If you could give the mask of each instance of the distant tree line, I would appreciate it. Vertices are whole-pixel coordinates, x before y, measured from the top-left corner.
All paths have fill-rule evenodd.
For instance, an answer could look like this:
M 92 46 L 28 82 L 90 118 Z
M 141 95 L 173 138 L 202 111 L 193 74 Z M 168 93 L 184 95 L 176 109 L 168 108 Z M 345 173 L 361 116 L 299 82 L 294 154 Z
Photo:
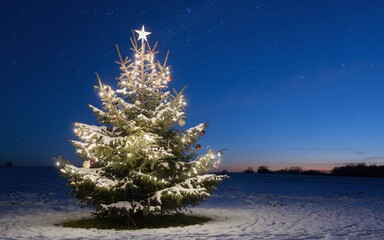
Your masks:
M 294 166 L 296 167 L 285 168 L 280 170 L 274 171 L 269 170 L 268 166 L 261 166 L 257 168 L 257 173 L 266 173 L 287 174 L 294 174 L 313 175 L 328 175 L 325 173 L 320 171 L 314 170 L 304 170 L 300 167 Z
M 3 165 L 7 167 L 12 167 L 13 165 L 14 164 L 10 161 L 7 162 Z M 1 166 L 1 165 L 0 164 L 0 166 Z
M 268 166 L 259 166 L 256 173 L 267 174 L 291 174 L 314 175 L 322 175 L 341 176 L 345 176 L 368 177 L 384 177 L 384 165 L 367 165 L 364 163 L 358 163 L 356 164 L 348 164 L 345 166 L 338 167 L 334 167 L 330 173 L 328 173 L 316 170 L 304 170 L 300 167 L 292 167 L 274 171 L 269 170 Z M 252 167 L 249 167 L 243 172 L 248 173 L 253 173 L 255 172 Z
M 332 175 L 339 176 L 350 176 L 369 177 L 384 177 L 384 165 L 379 166 L 375 165 L 369 165 L 369 166 L 364 163 L 360 163 L 356 164 L 349 164 L 345 166 L 333 168 L 332 173 Z

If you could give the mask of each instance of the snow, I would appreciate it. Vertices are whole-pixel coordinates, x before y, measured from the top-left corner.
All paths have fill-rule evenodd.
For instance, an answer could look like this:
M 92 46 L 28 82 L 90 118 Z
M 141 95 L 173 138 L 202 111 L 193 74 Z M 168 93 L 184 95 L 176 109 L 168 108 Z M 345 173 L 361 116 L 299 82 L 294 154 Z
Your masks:
M 207 200 L 196 208 L 192 208 L 192 214 L 210 217 L 212 221 L 202 225 L 161 229 L 147 229 L 131 231 L 124 231 L 89 229 L 69 229 L 53 225 L 68 220 L 90 216 L 89 209 L 80 207 L 69 195 L 65 179 L 59 178 L 57 168 L 34 167 L 26 168 L 18 167 L 0 168 L 0 239 L 128 239 L 132 238 L 145 239 L 287 239 L 384 239 L 384 179 L 313 176 L 247 174 L 231 174 Z

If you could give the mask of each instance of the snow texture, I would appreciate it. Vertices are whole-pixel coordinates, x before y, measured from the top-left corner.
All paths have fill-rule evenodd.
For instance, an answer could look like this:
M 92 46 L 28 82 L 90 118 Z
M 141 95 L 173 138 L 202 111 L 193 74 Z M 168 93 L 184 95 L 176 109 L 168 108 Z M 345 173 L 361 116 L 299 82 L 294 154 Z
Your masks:
M 230 179 L 225 180 L 208 200 L 187 214 L 200 215 L 209 217 L 213 220 L 203 225 L 157 229 L 147 229 L 132 231 L 124 231 L 89 229 L 69 229 L 53 225 L 61 222 L 90 216 L 89 209 L 79 207 L 76 201 L 69 196 L 66 181 L 58 176 L 58 169 L 37 167 L 33 168 L 9 167 L 11 168 L 0 168 L 0 239 L 164 239 L 384 239 L 384 179 L 312 176 L 246 174 L 230 174 Z

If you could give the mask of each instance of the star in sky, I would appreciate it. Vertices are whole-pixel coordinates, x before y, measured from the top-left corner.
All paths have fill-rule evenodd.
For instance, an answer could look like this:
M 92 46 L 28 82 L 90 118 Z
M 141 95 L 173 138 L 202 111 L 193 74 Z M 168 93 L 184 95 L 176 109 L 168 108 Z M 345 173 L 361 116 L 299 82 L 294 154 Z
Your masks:
M 146 32 L 144 26 L 145 25 L 143 25 L 141 30 L 135 30 L 135 33 L 136 31 L 139 35 L 138 40 L 143 39 L 144 41 L 148 41 L 147 40 L 146 36 L 152 33 L 150 32 Z

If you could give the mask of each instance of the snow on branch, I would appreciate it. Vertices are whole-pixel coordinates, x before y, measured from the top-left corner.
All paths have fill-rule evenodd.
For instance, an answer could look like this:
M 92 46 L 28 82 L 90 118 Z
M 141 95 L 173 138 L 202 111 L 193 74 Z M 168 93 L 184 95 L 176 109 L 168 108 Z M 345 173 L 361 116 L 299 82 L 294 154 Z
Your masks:
M 221 180 L 223 178 L 220 176 L 218 176 L 214 174 L 204 174 L 206 175 L 197 176 L 187 179 L 184 181 L 175 185 L 175 186 L 170 187 L 157 191 L 147 200 L 151 201 L 155 201 L 161 204 L 163 204 L 162 203 L 161 199 L 163 195 L 177 195 L 182 196 L 186 194 L 192 194 L 209 196 L 210 194 L 206 191 L 208 190 L 199 184 L 205 181 Z
M 101 175 L 105 172 L 102 168 L 87 168 L 89 169 L 83 168 L 79 168 L 69 164 L 64 167 L 64 168 L 60 169 L 62 173 L 69 174 L 74 174 L 76 173 L 80 175 L 85 180 L 90 180 L 95 183 L 96 186 L 99 187 L 107 188 L 108 189 L 117 186 L 121 181 L 109 179 Z
M 139 210 L 143 210 L 144 208 L 144 207 L 141 203 L 134 201 L 128 202 L 130 201 L 120 201 L 115 203 L 109 204 L 101 204 L 100 206 L 105 209 L 116 208 L 121 209 L 125 209 L 128 211 L 133 211 L 134 213 L 138 211 Z M 160 210 L 160 206 L 150 206 L 149 209 L 149 211 L 153 211 Z

